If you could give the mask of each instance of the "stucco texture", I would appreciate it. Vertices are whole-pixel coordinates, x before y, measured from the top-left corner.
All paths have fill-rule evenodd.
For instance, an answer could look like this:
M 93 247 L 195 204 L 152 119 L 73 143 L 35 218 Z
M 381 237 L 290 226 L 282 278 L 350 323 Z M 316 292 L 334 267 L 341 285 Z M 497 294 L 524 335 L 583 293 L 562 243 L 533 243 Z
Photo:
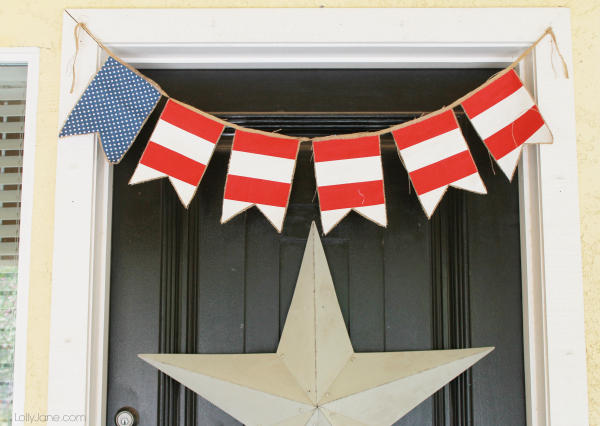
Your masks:
M 55 184 L 62 12 L 66 8 L 152 8 L 249 7 L 501 7 L 567 7 L 571 9 L 573 34 L 575 99 L 576 103 L 584 284 L 590 420 L 592 425 L 600 425 L 600 192 L 599 177 L 600 148 L 595 146 L 600 140 L 600 125 L 596 115 L 600 112 L 600 95 L 598 77 L 600 62 L 600 3 L 596 0 L 326 0 L 125 0 L 16 0 L 2 0 L 0 10 L 0 47 L 37 46 L 41 48 L 41 64 L 36 155 L 28 334 L 26 398 L 26 413 L 45 413 L 47 403 L 48 354 L 51 287 Z

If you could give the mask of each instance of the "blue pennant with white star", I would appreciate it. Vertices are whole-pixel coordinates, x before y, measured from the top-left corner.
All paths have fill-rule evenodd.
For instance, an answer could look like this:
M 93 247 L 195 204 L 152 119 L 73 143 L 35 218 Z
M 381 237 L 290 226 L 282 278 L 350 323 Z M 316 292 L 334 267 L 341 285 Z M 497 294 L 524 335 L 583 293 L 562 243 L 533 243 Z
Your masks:
M 160 92 L 150 83 L 111 57 L 109 57 L 90 83 L 69 116 L 60 133 L 59 137 L 93 133 L 99 133 L 100 140 L 107 159 L 111 163 L 118 163 L 125 154 L 133 142 L 147 118 L 155 108 L 161 96 Z

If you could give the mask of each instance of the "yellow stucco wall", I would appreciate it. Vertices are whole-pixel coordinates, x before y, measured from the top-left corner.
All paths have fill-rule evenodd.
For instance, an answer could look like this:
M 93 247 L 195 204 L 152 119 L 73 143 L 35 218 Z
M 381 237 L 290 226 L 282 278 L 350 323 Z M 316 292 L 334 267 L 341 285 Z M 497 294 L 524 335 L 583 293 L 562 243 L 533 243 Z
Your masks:
M 58 105 L 62 11 L 67 8 L 262 7 L 537 7 L 571 7 L 573 32 L 575 93 L 577 120 L 584 286 L 590 413 L 591 425 L 600 425 L 600 193 L 599 177 L 600 146 L 597 150 L 594 145 L 600 142 L 599 132 L 600 95 L 597 81 L 600 70 L 600 4 L 599 0 L 348 0 L 153 0 L 40 0 L 36 1 L 12 0 L 0 0 L 0 46 L 41 46 L 41 65 L 36 156 L 33 232 L 29 310 L 26 398 L 26 413 L 46 413 L 47 398 L 48 356 L 54 210 L 54 191 L 58 118 Z

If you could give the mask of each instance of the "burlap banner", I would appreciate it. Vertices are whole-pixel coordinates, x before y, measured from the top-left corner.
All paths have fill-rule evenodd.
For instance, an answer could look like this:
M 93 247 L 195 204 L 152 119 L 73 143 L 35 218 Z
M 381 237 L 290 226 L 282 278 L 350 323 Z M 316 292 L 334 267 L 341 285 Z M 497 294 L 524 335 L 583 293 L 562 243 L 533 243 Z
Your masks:
M 98 40 L 82 22 L 75 29 L 76 45 L 79 49 L 78 33 L 82 28 L 110 55 L 91 81 L 60 130 L 59 137 L 97 133 L 107 160 L 115 164 L 121 161 L 163 95 L 168 100 L 130 182 L 136 184 L 168 176 L 183 204 L 187 209 L 195 194 L 218 141 L 226 126 L 236 129 L 223 199 L 222 223 L 255 205 L 278 231 L 282 230 L 288 205 L 300 142 L 312 140 L 316 181 L 324 233 L 329 233 L 352 209 L 381 226 L 387 226 L 387 216 L 379 136 L 388 133 L 393 135 L 401 160 L 427 216 L 431 217 L 449 185 L 484 195 L 486 191 L 452 109 L 461 106 L 500 169 L 512 180 L 524 144 L 553 143 L 552 134 L 533 99 L 514 70 L 515 66 L 529 54 L 547 34 L 558 47 L 551 27 L 512 64 L 479 87 L 446 107 L 412 121 L 374 132 L 331 136 L 312 139 L 293 137 L 246 128 L 228 122 L 171 98 L 157 84 L 117 57 Z M 568 79 L 567 67 L 559 52 Z

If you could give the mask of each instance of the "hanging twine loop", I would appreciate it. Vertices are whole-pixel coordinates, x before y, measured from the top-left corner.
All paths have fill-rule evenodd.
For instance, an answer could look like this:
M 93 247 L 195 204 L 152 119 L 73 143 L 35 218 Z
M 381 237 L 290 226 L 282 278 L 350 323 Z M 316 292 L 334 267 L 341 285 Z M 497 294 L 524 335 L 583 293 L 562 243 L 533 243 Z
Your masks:
M 73 59 L 72 70 L 72 84 L 70 89 L 70 93 L 73 93 L 75 83 L 76 73 L 76 61 L 80 46 L 79 43 L 79 34 L 80 28 L 82 28 L 85 24 L 81 23 L 77 23 L 74 30 L 74 34 L 76 47 L 75 54 Z
M 550 34 L 553 43 L 559 55 L 562 62 L 563 67 L 565 75 L 567 79 L 569 78 L 569 74 L 567 65 L 565 60 L 562 54 L 561 53 L 557 43 L 557 40 L 552 28 L 551 27 L 547 29 L 546 34 Z

